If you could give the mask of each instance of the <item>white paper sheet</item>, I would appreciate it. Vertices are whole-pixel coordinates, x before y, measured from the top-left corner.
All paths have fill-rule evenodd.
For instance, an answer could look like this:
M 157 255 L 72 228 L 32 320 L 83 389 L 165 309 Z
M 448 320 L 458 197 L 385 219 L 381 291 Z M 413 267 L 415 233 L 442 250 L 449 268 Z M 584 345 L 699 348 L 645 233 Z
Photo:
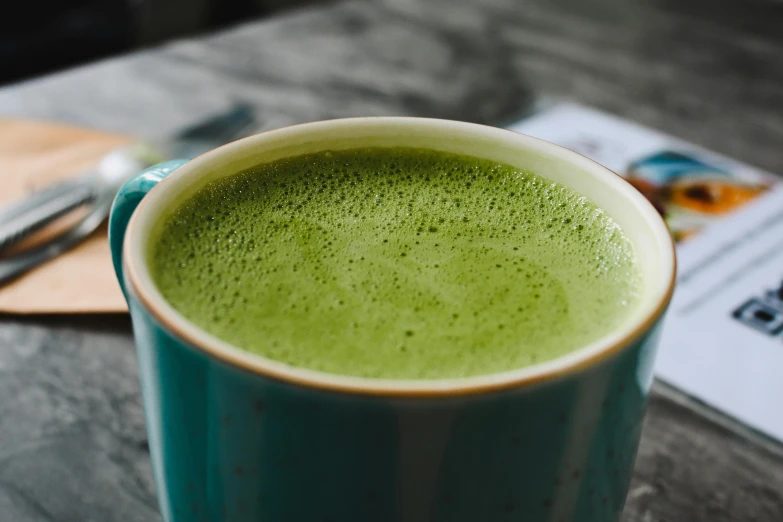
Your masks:
M 583 106 L 567 103 L 547 108 L 508 128 L 562 145 L 593 159 L 631 180 L 661 209 L 678 240 L 678 284 L 664 328 L 656 369 L 657 376 L 710 405 L 783 442 L 783 183 L 771 174 L 628 121 Z

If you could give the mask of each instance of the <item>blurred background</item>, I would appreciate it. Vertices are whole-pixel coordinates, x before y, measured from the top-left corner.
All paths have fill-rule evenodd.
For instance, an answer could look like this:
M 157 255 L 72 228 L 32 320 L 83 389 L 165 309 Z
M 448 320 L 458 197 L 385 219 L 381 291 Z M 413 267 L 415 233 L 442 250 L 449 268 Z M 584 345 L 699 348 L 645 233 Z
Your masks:
M 330 0 L 38 0 L 30 2 L 15 2 L 13 13 L 0 18 L 0 85 L 36 76 L 86 62 L 158 43 L 170 39 L 219 29 L 226 26 L 309 4 L 326 3 Z

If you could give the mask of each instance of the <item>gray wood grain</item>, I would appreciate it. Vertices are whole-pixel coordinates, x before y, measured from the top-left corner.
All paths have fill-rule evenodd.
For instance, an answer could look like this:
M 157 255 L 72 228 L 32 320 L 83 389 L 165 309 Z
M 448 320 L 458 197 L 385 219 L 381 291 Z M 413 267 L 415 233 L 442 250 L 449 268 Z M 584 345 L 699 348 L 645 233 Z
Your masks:
M 776 445 L 764 443 L 756 437 L 741 437 L 732 423 L 719 418 L 710 419 L 706 412 L 671 390 L 657 383 L 649 406 L 633 479 L 626 506 L 624 520 L 636 522 L 667 522 L 671 521 L 716 522 L 740 521 L 771 522 L 783 520 L 783 451 Z
M 390 0 L 348 3 L 305 10 L 196 40 L 188 40 L 0 90 L 1 115 L 41 118 L 142 135 L 164 135 L 243 98 L 255 105 L 263 117 L 258 130 L 317 119 L 362 115 L 420 115 L 498 124 L 524 112 L 537 95 L 568 97 L 632 119 L 777 172 L 783 172 L 783 33 L 783 5 L 777 2 L 688 0 L 528 0 Z M 129 321 L 120 316 L 18 318 L 0 316 L 0 522 L 56 521 L 137 522 L 158 520 Z M 780 522 L 783 518 L 783 450 L 659 384 L 652 399 L 624 520 L 635 522 Z

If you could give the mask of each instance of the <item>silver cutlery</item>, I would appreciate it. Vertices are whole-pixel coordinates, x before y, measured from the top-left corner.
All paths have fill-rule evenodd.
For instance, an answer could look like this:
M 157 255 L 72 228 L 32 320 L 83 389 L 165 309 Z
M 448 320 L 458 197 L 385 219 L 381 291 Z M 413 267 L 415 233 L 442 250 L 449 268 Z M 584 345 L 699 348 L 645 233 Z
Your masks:
M 20 254 L 0 261 L 0 286 L 13 280 L 35 267 L 57 256 L 79 244 L 96 230 L 107 216 L 113 201 L 113 196 L 107 191 L 96 199 L 91 211 L 71 228 L 52 239 L 40 245 L 27 250 Z
M 95 195 L 94 187 L 79 181 L 60 182 L 55 186 L 34 194 L 20 201 L 7 206 L 0 211 L 0 251 L 20 241 L 25 237 L 60 217 L 92 200 Z
M 17 254 L 0 260 L 0 286 L 44 262 L 57 256 L 78 244 L 99 227 L 108 214 L 115 195 L 125 181 L 145 168 L 168 159 L 179 158 L 192 158 L 215 147 L 243 136 L 253 130 L 255 119 L 252 107 L 243 104 L 235 106 L 230 110 L 180 132 L 172 140 L 138 143 L 113 150 L 103 157 L 94 171 L 75 179 L 61 182 L 37 192 L 20 201 L 0 209 L 0 252 L 17 243 L 39 229 L 78 208 L 90 204 L 89 212 L 71 228 L 57 236 Z

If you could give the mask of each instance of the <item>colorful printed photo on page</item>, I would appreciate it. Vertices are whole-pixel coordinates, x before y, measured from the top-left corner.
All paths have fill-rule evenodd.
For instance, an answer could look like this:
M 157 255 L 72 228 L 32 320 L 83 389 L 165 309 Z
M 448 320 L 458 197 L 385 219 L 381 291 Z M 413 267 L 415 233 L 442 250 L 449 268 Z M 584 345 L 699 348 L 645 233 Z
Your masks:
M 684 153 L 670 150 L 663 150 L 634 161 L 628 167 L 624 177 L 651 201 L 667 222 L 676 241 L 681 242 L 696 234 L 704 227 L 717 219 L 725 216 L 761 195 L 770 188 L 769 184 L 740 179 L 729 172 L 709 164 Z

